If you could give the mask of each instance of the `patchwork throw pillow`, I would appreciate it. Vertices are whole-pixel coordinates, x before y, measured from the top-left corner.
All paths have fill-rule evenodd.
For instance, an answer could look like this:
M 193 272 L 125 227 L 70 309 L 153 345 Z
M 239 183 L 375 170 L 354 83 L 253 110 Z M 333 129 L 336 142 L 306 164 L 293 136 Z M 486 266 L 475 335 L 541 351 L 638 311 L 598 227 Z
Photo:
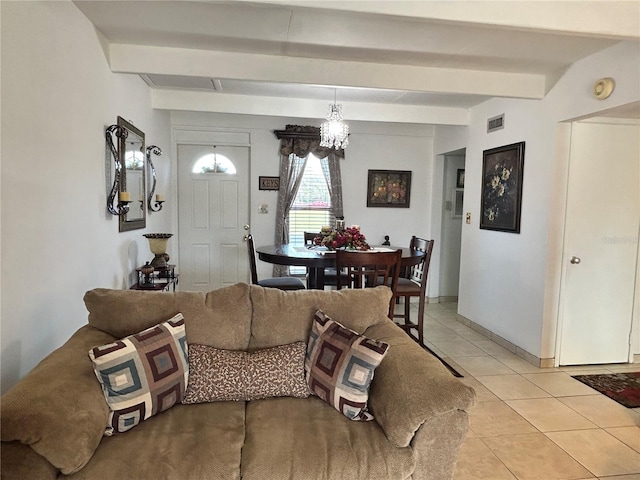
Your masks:
M 127 431 L 146 419 L 181 402 L 188 382 L 188 351 L 183 315 L 178 314 L 167 321 L 113 343 L 90 349 L 89 355 L 94 365 L 94 371 L 101 385 L 110 410 L 109 423 L 104 431 L 107 436 Z
M 387 343 L 370 339 L 345 327 L 319 310 L 315 313 L 305 363 L 307 381 L 311 392 L 328 403 L 351 420 L 369 421 L 374 418 L 367 410 L 369 387 L 374 375 L 374 371 L 386 355 L 389 346 Z
M 221 350 L 209 346 L 193 344 L 189 346 L 189 366 L 190 372 L 187 391 L 183 400 L 184 404 L 200 403 L 216 401 L 249 400 L 286 396 L 305 398 L 310 395 L 305 379 L 304 366 L 306 347 L 304 341 L 252 352 Z

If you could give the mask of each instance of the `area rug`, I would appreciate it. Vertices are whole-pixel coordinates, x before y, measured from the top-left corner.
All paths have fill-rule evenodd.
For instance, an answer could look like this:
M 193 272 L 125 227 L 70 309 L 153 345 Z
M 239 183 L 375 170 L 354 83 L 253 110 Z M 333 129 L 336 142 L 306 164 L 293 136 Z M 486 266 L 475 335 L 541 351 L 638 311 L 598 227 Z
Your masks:
M 626 373 L 597 374 L 591 375 L 576 375 L 572 377 L 614 400 L 626 407 L 631 408 L 635 408 L 640 407 L 640 372 L 630 372 Z

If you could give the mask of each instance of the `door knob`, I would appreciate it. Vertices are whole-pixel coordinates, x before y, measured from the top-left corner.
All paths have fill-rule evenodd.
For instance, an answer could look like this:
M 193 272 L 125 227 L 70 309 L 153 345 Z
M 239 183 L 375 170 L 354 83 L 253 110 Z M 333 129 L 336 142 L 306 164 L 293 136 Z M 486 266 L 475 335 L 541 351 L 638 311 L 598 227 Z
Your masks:
M 580 264 L 581 260 L 579 257 L 573 256 L 572 256 L 570 260 L 570 263 L 575 265 Z
M 243 228 L 244 228 L 244 230 L 248 231 L 250 229 L 250 225 L 246 224 L 245 224 Z

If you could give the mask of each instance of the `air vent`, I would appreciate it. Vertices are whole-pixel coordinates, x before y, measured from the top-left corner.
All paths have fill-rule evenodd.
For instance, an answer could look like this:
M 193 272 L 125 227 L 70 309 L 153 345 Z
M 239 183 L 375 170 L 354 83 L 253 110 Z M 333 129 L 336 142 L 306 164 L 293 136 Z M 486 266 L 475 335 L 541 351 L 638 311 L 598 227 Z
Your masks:
M 487 133 L 489 133 L 504 128 L 504 114 L 501 114 L 501 115 L 487 119 Z

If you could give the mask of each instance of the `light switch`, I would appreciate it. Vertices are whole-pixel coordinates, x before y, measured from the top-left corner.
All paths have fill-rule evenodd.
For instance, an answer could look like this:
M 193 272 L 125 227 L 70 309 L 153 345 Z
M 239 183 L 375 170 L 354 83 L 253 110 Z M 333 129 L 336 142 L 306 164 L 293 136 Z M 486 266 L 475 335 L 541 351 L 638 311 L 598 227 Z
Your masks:
M 258 208 L 258 213 L 261 214 L 267 214 L 268 212 L 268 204 L 260 204 Z
M 471 214 L 472 213 L 468 212 L 466 214 L 466 223 L 469 224 L 471 223 Z

